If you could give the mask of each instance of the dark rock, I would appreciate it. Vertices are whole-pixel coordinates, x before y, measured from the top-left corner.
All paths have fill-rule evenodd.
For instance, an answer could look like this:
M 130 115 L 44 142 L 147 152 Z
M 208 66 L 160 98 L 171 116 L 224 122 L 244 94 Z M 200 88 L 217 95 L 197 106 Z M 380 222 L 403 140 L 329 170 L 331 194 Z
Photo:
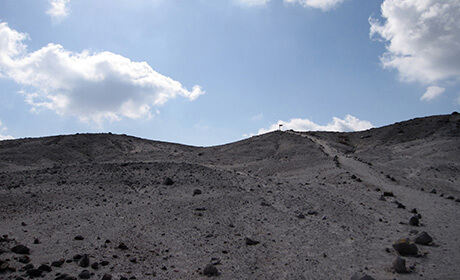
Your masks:
M 209 264 L 204 268 L 203 273 L 206 276 L 218 276 L 219 273 L 217 268 L 213 265 L 211 264 Z
M 51 266 L 56 267 L 61 267 L 63 265 L 64 261 L 64 259 L 61 259 L 57 261 L 53 261 L 51 264 Z
M 306 213 L 309 215 L 317 215 L 318 213 L 318 212 L 314 210 L 310 210 Z
M 402 238 L 394 243 L 392 246 L 400 255 L 404 256 L 413 255 L 417 255 L 418 251 L 418 249 L 416 245 L 412 242 L 405 238 Z
M 91 268 L 96 270 L 99 269 L 99 263 L 97 262 L 95 262 L 91 264 Z
M 83 270 L 79 275 L 78 274 L 79 278 L 85 279 L 89 279 L 91 276 L 90 272 L 88 270 Z
M 428 245 L 429 243 L 433 242 L 433 238 L 427 233 L 424 231 L 423 231 L 416 236 L 415 241 L 416 244 L 424 245 Z
M 433 189 L 429 192 L 432 194 L 436 194 L 437 193 L 436 189 Z
M 128 249 L 127 245 L 122 242 L 118 245 L 118 247 L 116 248 L 123 250 L 127 250 Z
M 397 208 L 404 209 L 406 209 L 405 205 L 403 205 L 403 204 L 398 202 L 397 204 Z
M 41 265 L 40 265 L 38 269 L 43 270 L 41 271 L 51 272 L 52 270 L 52 269 L 49 265 L 43 264 Z
M 300 214 L 296 216 L 297 218 L 301 219 L 305 219 L 305 215 L 304 214 Z
M 40 277 L 42 273 L 42 270 L 38 269 L 36 269 L 32 268 L 32 269 L 27 270 L 27 275 L 29 275 L 31 277 Z
M 80 235 L 78 235 L 73 238 L 76 240 L 80 240 L 78 241 L 84 240 L 84 237 Z
M 102 266 L 106 266 L 110 263 L 107 261 L 101 261 L 100 264 Z
M 120 280 L 128 280 L 128 278 L 126 277 L 122 277 L 124 276 L 120 277 Z
M 25 270 L 29 270 L 34 268 L 34 265 L 32 264 L 28 264 L 21 269 Z
M 88 255 L 86 254 L 84 254 L 79 261 L 79 266 L 84 267 L 84 268 L 89 266 L 90 260 Z
M 25 255 L 20 257 L 18 259 L 19 262 L 26 264 L 30 262 L 30 257 L 28 255 Z
M 447 199 L 452 200 L 454 200 L 456 198 L 452 196 L 448 196 Z
M 77 278 L 72 276 L 65 276 L 67 277 L 63 280 L 77 280 Z
M 163 184 L 164 182 L 164 186 L 165 185 L 169 186 L 174 184 L 174 182 L 170 177 L 166 177 L 164 180 Z
M 413 208 L 410 212 L 414 214 L 418 214 L 418 212 L 416 208 Z
M 419 220 L 418 216 L 414 216 L 410 218 L 409 223 L 412 226 L 419 226 Z
M 80 260 L 82 257 L 80 254 L 77 254 L 73 256 L 73 260 L 76 261 Z
M 23 245 L 18 245 L 14 246 L 11 250 L 13 252 L 17 254 L 29 254 L 30 250 L 29 248 Z
M 386 201 L 386 199 L 384 195 L 381 195 L 379 199 L 381 201 Z
M 57 280 L 63 280 L 69 275 L 67 274 L 63 273 L 65 274 L 56 275 L 58 276 L 54 279 Z
M 395 272 L 400 273 L 406 273 L 408 272 L 406 266 L 406 260 L 398 256 L 394 262 L 393 263 L 393 267 L 395 271 Z
M 366 274 L 357 272 L 358 273 L 356 273 L 352 276 L 350 280 L 375 280 L 374 278 Z
M 271 204 L 265 201 L 262 201 L 260 205 L 263 206 L 271 206 Z
M 111 280 L 112 278 L 113 277 L 109 274 L 104 274 L 102 278 L 102 280 Z
M 40 243 L 39 239 L 35 238 L 33 242 L 33 244 L 40 244 Z
M 251 246 L 259 244 L 261 242 L 248 238 L 247 236 L 245 239 L 245 244 Z
M 203 192 L 199 189 L 194 189 L 193 193 L 194 197 L 196 195 L 201 195 L 202 193 Z

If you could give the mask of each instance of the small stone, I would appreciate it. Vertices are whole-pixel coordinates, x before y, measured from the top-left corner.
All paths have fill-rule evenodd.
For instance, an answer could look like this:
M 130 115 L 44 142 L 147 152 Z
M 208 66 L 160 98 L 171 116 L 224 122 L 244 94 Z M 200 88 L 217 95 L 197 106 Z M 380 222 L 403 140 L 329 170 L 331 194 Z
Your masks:
M 259 244 L 261 242 L 248 238 L 247 236 L 245 239 L 245 244 L 251 246 Z
M 393 261 L 393 266 L 394 270 L 398 273 L 406 273 L 408 272 L 406 266 L 406 260 L 398 256 L 394 262 Z
M 305 215 L 304 214 L 300 214 L 296 216 L 297 218 L 301 219 L 305 219 Z
M 436 194 L 437 193 L 436 189 L 433 189 L 429 192 L 432 194 Z
M 79 241 L 84 240 L 84 237 L 82 235 L 78 235 L 74 237 L 74 240 L 78 240 Z
M 79 265 L 82 267 L 84 267 L 84 268 L 89 266 L 90 260 L 88 255 L 86 254 L 84 254 L 79 261 Z
M 51 264 L 51 266 L 56 267 L 61 267 L 63 265 L 64 261 L 64 259 L 61 259 L 57 261 L 53 261 Z
M 211 264 L 209 264 L 204 268 L 203 273 L 206 276 L 218 276 L 219 273 L 217 268 L 213 265 Z
M 24 256 L 19 257 L 18 261 L 22 263 L 26 264 L 30 262 L 30 257 L 27 255 L 22 255 Z
M 383 194 L 383 196 L 390 197 L 394 197 L 394 196 L 393 192 L 391 192 L 385 191 Z
M 433 238 L 427 233 L 424 231 L 423 231 L 416 236 L 415 241 L 416 244 L 424 245 L 428 245 L 429 243 L 433 242 Z
M 79 278 L 85 279 L 89 279 L 91 276 L 90 272 L 88 270 L 83 270 L 79 275 L 78 274 Z
M 43 270 L 41 271 L 51 272 L 52 270 L 52 269 L 49 265 L 43 264 L 41 265 L 40 265 L 38 269 Z
M 384 195 L 381 195 L 379 199 L 381 201 L 386 201 L 386 199 Z
M 397 208 L 404 209 L 406 209 L 405 205 L 403 205 L 403 204 L 398 202 L 397 204 Z
M 358 273 L 360 272 L 356 273 L 352 276 L 350 280 L 375 280 L 374 278 L 366 274 L 362 273 Z
M 310 210 L 306 213 L 309 215 L 317 215 L 318 213 L 318 212 L 314 210 Z
M 110 263 L 107 261 L 101 261 L 100 264 L 102 266 L 106 266 Z
M 40 243 L 39 239 L 35 238 L 33 242 L 33 244 L 40 244 Z
M 119 244 L 117 248 L 123 250 L 127 250 L 128 249 L 127 245 L 122 242 L 122 243 Z
M 36 269 L 32 268 L 32 269 L 27 270 L 27 275 L 29 275 L 31 277 L 40 277 L 42 273 L 42 270 L 38 269 Z
M 405 238 L 402 238 L 394 243 L 392 246 L 399 254 L 403 256 L 412 255 L 417 255 L 418 251 L 418 249 L 416 245 L 412 242 Z
M 124 276 L 120 277 L 120 280 L 128 280 L 128 278 L 126 277 L 122 277 Z
M 410 218 L 409 223 L 412 226 L 419 226 L 419 220 L 418 216 L 414 216 Z
M 194 197 L 196 195 L 201 195 L 202 193 L 203 192 L 199 189 L 194 189 L 193 193 Z
M 410 212 L 414 214 L 418 214 L 418 212 L 416 208 L 413 208 Z
M 95 262 L 91 264 L 91 268 L 96 270 L 99 269 L 99 263 L 97 262 Z
M 109 274 L 104 274 L 102 278 L 102 280 L 111 280 L 112 278 L 113 277 Z
M 29 248 L 23 245 L 17 245 L 11 249 L 11 251 L 17 254 L 29 254 L 30 250 Z
M 163 184 L 169 186 L 174 184 L 174 182 L 170 177 L 166 177 L 163 183 L 165 183 Z

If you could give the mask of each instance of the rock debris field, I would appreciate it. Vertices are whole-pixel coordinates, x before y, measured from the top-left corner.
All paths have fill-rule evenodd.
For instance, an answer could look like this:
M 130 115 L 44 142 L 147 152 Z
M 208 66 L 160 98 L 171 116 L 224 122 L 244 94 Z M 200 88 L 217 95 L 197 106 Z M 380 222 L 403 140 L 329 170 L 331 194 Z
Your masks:
M 348 133 L 277 131 L 221 146 L 196 147 L 146 140 L 124 135 L 102 134 L 83 134 L 0 141 L 0 279 L 183 279 L 409 279 L 460 279 L 460 140 L 460 114 L 453 114 L 419 118 L 367 131 Z

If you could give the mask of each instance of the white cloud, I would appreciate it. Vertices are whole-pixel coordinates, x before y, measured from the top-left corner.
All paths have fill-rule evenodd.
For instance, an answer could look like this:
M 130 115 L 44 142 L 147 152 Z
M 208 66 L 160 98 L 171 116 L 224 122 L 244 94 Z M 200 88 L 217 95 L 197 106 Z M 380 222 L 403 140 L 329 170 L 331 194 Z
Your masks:
M 398 70 L 401 79 L 408 82 L 416 81 L 426 84 L 430 84 L 447 79 L 460 79 L 460 1 L 446 0 L 385 0 L 381 6 L 382 16 L 385 20 L 384 24 L 373 18 L 369 18 L 370 26 L 370 37 L 378 35 L 380 39 L 388 43 L 386 47 L 387 51 L 381 58 L 384 67 Z
M 252 116 L 251 119 L 251 121 L 259 121 L 263 119 L 263 113 L 260 113 L 260 114 Z
M 10 135 L 4 135 L 0 134 L 0 141 L 3 140 L 9 140 L 14 139 L 14 137 Z M 0 120 L 0 132 L 1 130 L 3 134 L 3 131 L 6 131 L 7 129 L 6 127 L 2 127 L 2 124 Z
M 47 11 L 46 13 L 56 20 L 61 20 L 69 15 L 70 10 L 69 6 L 70 0 L 49 0 L 50 7 Z
M 256 6 L 262 6 L 267 4 L 270 0 L 236 0 L 236 2 L 242 5 L 247 6 L 251 6 L 249 7 Z
M 259 129 L 258 134 L 261 134 L 280 129 L 279 128 L 279 124 L 283 124 L 282 125 L 283 130 L 308 131 L 337 131 L 341 132 L 360 131 L 369 129 L 374 126 L 368 121 L 359 120 L 359 119 L 351 115 L 347 115 L 344 120 L 333 116 L 333 121 L 325 125 L 320 125 L 315 123 L 308 119 L 304 119 L 296 118 L 290 120 L 286 122 L 281 120 L 276 123 L 272 124 L 269 128 L 263 128 Z
M 204 93 L 200 86 L 194 86 L 192 91 L 188 91 L 178 82 L 153 70 L 146 62 L 134 62 L 127 58 L 110 52 L 91 53 L 87 51 L 76 53 L 64 49 L 60 44 L 50 44 L 34 52 L 29 53 L 22 42 L 28 36 L 8 27 L 7 23 L 0 23 L 0 71 L 3 75 L 28 88 L 24 93 L 27 101 L 35 111 L 44 108 L 51 109 L 62 115 L 72 115 L 77 116 L 84 121 L 94 121 L 100 123 L 105 119 L 118 120 L 125 117 L 134 119 L 151 116 L 151 107 L 161 105 L 170 99 L 180 96 L 193 100 Z
M 441 87 L 435 86 L 429 86 L 431 87 L 427 87 L 427 89 L 423 96 L 422 95 L 421 100 L 425 101 L 429 101 L 441 95 L 445 90 L 446 89 Z
M 302 5 L 304 7 L 318 8 L 324 11 L 327 11 L 337 7 L 340 4 L 346 0 L 284 0 L 284 2 L 289 3 L 298 3 Z

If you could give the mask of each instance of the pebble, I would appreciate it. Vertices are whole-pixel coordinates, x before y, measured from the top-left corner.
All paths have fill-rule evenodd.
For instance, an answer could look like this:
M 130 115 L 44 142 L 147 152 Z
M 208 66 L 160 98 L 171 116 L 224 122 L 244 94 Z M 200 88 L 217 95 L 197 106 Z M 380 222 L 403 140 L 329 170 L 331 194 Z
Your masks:
M 78 274 L 79 278 L 85 279 L 89 279 L 91 276 L 90 272 L 88 270 L 83 270 L 79 275 Z
M 64 261 L 64 259 L 60 259 L 62 260 L 55 261 L 54 260 L 51 264 L 51 266 L 57 267 L 61 267 L 63 265 Z
M 95 262 L 91 264 L 91 268 L 96 270 L 99 269 L 99 263 L 97 262 Z
M 412 226 L 419 226 L 419 220 L 418 216 L 414 216 L 410 218 L 409 223 Z
M 83 254 L 85 255 L 82 255 L 81 260 L 80 258 L 79 264 L 81 267 L 85 267 L 84 268 L 89 266 L 90 260 L 88 255 L 87 254 Z
M 123 250 L 127 250 L 128 249 L 127 245 L 122 242 L 122 243 L 119 244 L 117 248 Z
M 31 277 L 40 277 L 42 273 L 42 270 L 38 269 L 36 269 L 32 268 L 32 269 L 27 270 L 27 275 L 29 275 Z
M 43 270 L 41 271 L 51 272 L 52 270 L 52 269 L 49 265 L 43 264 L 41 265 L 40 265 L 38 269 Z
M 211 264 L 209 264 L 204 268 L 203 273 L 206 276 L 217 276 L 219 273 L 217 268 L 213 265 Z
M 170 177 L 166 177 L 164 181 L 164 185 L 168 185 L 167 186 L 175 184 L 174 183 L 174 182 Z
M 29 254 L 30 250 L 29 248 L 23 245 L 18 245 L 14 246 L 11 250 L 13 252 L 17 254 Z
M 259 244 L 261 242 L 248 238 L 247 236 L 245 239 L 245 244 L 251 246 Z
M 203 192 L 199 189 L 194 189 L 193 193 L 194 197 L 196 195 L 201 195 L 202 193 Z
M 427 245 L 433 241 L 433 239 L 427 232 L 423 231 L 416 236 L 415 241 L 416 244 L 425 245 Z
M 394 262 L 393 261 L 393 266 L 394 270 L 398 273 L 406 273 L 408 272 L 406 266 L 406 260 L 398 256 Z
M 350 280 L 375 280 L 374 278 L 366 274 L 361 273 L 357 272 L 359 273 L 356 273 L 352 276 Z
M 109 274 L 104 274 L 102 278 L 102 280 L 111 280 L 112 278 L 113 277 Z
M 80 240 L 78 241 L 84 240 L 84 237 L 82 235 L 78 235 L 73 238 L 76 240 Z
M 392 246 L 399 254 L 403 256 L 412 255 L 417 255 L 418 251 L 418 249 L 416 245 L 412 242 L 405 238 L 402 238 L 395 242 Z

